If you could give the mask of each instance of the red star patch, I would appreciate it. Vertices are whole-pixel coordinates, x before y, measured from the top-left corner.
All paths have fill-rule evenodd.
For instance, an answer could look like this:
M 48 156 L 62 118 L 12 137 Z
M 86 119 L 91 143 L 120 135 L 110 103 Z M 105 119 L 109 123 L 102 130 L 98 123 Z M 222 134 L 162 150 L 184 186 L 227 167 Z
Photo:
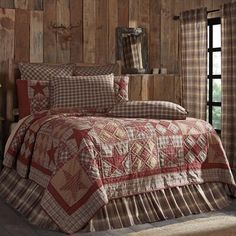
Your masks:
M 127 84 L 126 83 L 124 80 L 120 80 L 120 81 L 116 83 L 119 85 L 120 89 L 125 89 Z
M 86 185 L 82 182 L 81 181 L 81 171 L 79 170 L 73 175 L 70 173 L 64 170 L 63 169 L 64 176 L 66 180 L 66 182 L 60 189 L 60 190 L 67 191 L 71 192 L 73 199 L 76 200 L 77 194 L 79 190 L 83 189 L 87 189 Z
M 48 167 L 51 163 L 52 161 L 55 166 L 55 155 L 56 149 L 57 148 L 53 147 L 53 143 L 52 142 L 51 149 L 47 151 L 47 153 L 49 158 Z
M 40 84 L 40 82 L 38 82 L 34 85 L 30 86 L 34 91 L 34 97 L 36 94 L 40 94 L 39 93 L 45 96 L 44 91 L 43 91 L 45 87 L 48 87 L 45 85 Z
M 73 129 L 73 134 L 68 138 L 71 139 L 75 139 L 77 143 L 77 146 L 80 147 L 81 142 L 84 137 L 86 137 L 86 136 L 89 131 L 90 130 L 85 129 L 87 130 L 81 130 Z
M 111 174 L 116 170 L 118 170 L 122 172 L 124 172 L 124 165 L 123 167 L 124 156 L 119 155 L 119 154 L 116 153 L 112 156 L 114 157 L 109 158 L 109 162 L 111 166 Z

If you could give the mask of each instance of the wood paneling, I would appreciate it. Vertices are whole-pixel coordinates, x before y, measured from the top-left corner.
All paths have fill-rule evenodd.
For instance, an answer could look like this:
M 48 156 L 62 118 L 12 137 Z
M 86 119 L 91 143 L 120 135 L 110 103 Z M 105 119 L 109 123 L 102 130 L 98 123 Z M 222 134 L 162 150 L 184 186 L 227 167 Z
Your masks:
M 24 10 L 26 9 L 44 9 L 43 13 L 44 19 L 39 28 L 43 25 L 43 50 L 40 46 L 35 49 L 32 45 L 33 38 L 30 38 L 30 53 L 27 46 L 28 42 L 22 39 L 16 39 L 17 45 L 16 60 L 28 60 L 27 54 L 33 61 L 41 61 L 37 58 L 43 54 L 44 62 L 58 63 L 63 62 L 106 63 L 114 63 L 116 60 L 116 26 L 136 27 L 140 26 L 146 28 L 148 36 L 149 65 L 150 69 L 158 67 L 162 67 L 167 68 L 168 73 L 179 74 L 179 22 L 172 19 L 174 15 L 179 15 L 181 11 L 187 10 L 200 7 L 207 7 L 208 10 L 219 9 L 222 4 L 233 1 L 231 0 L 129 0 L 37 0 L 0 0 L 0 7 L 11 8 L 20 8 L 16 14 L 17 16 L 16 25 L 22 23 L 17 21 L 23 21 L 32 20 L 32 25 L 29 29 L 36 35 L 33 25 L 38 20 Z M 65 29 L 53 28 L 52 25 L 59 27 L 65 25 Z M 27 29 L 23 26 L 22 30 L 28 35 Z M 35 58 L 33 50 L 37 50 Z M 19 48 L 18 44 L 24 45 Z M 18 17 L 21 13 L 23 17 Z M 22 31 L 18 32 L 23 35 Z M 34 41 L 38 41 L 35 37 Z
M 139 9 L 140 1 L 142 0 L 129 0 L 129 27 L 138 27 L 139 25 L 139 21 L 140 7 Z
M 1 44 L 0 49 L 0 60 L 3 61 L 7 60 L 9 58 L 13 59 L 14 57 L 14 40 L 15 32 L 15 10 L 9 9 L 0 9 L 0 24 L 1 28 L 0 33 L 0 40 Z
M 43 62 L 43 12 L 41 11 L 31 11 L 30 14 L 30 62 Z
M 15 8 L 26 9 L 28 9 L 28 0 L 16 0 L 14 1 L 15 5 Z
M 149 5 L 150 9 L 149 13 L 150 23 L 149 45 L 149 62 L 150 68 L 160 68 L 161 64 L 161 36 L 160 32 L 161 28 L 161 1 L 151 0 Z
M 57 53 L 56 51 L 57 49 L 56 44 L 57 46 L 57 41 L 56 32 L 53 31 L 52 26 L 53 23 L 56 23 L 56 0 L 45 0 L 44 3 L 44 40 L 43 38 L 44 46 L 44 62 L 47 62 L 56 63 L 57 57 Z
M 108 25 L 108 61 L 112 63 L 114 63 L 116 60 L 116 28 L 118 25 L 118 0 L 109 0 L 108 3 L 108 20 L 109 18 Z
M 75 0 L 70 0 L 70 13 L 71 31 L 70 53 L 70 61 L 73 62 L 83 62 L 83 0 L 79 0 L 73 1 Z
M 174 102 L 180 104 L 181 104 L 181 81 L 179 77 L 175 75 L 157 75 L 149 74 L 151 75 L 145 74 L 147 75 L 130 75 L 129 88 L 129 96 L 130 100 L 160 100 Z
M 16 9 L 15 14 L 15 61 L 18 62 L 28 62 L 30 58 L 30 12 L 27 10 L 20 9 Z
M 119 26 L 128 27 L 129 25 L 129 1 L 125 0 L 118 0 L 118 24 Z
M 12 87 L 10 86 L 6 83 L 7 79 L 7 63 L 9 58 L 13 59 L 14 57 L 14 39 L 15 33 L 14 35 L 15 27 L 15 10 L 9 9 L 0 9 L 0 40 L 1 44 L 0 49 L 0 82 L 1 86 L 0 109 L 1 114 L 4 118 L 8 119 L 8 115 L 6 110 L 7 98 L 7 89 L 12 95 Z
M 108 21 L 109 23 L 108 14 L 108 0 L 96 0 L 96 8 L 95 6 L 96 12 L 96 27 L 95 46 L 95 62 L 97 63 L 104 64 L 108 62 L 108 38 L 109 40 L 108 33 Z
M 96 17 L 95 0 L 87 0 L 83 2 L 83 38 L 84 36 L 83 52 L 84 62 L 87 63 L 95 63 L 95 48 L 96 28 Z
M 0 0 L 0 7 L 3 8 L 14 8 L 14 0 Z
M 56 22 L 56 26 L 59 27 L 64 25 L 65 29 L 60 29 L 58 28 L 55 33 L 57 38 L 56 43 L 57 44 L 56 48 L 57 58 L 56 58 L 57 63 L 66 63 L 70 61 L 70 48 L 71 32 L 69 26 L 70 28 L 70 13 L 69 0 L 57 0 L 56 11 L 57 18 Z
M 43 8 L 43 0 L 0 0 L 0 8 L 16 8 L 23 9 L 38 10 L 42 10 Z

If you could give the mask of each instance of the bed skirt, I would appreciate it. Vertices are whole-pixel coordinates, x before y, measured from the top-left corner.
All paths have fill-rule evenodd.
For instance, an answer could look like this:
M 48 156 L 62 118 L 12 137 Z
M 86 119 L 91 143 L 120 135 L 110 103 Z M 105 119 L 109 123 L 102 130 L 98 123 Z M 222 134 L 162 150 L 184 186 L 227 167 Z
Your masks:
M 137 224 L 149 223 L 169 219 L 216 210 L 227 206 L 230 202 L 229 198 L 226 191 L 226 185 L 221 183 L 202 183 L 204 184 L 191 185 L 160 190 L 117 199 L 110 200 L 108 204 L 98 211 L 95 215 L 81 231 L 95 231 L 112 229 L 126 227 Z M 0 197 L 6 201 L 10 205 L 26 218 L 30 223 L 46 229 L 55 230 L 60 230 L 58 226 L 54 223 L 41 207 L 40 203 L 44 190 L 41 186 L 30 180 L 21 178 L 13 169 L 4 168 L 0 175 Z

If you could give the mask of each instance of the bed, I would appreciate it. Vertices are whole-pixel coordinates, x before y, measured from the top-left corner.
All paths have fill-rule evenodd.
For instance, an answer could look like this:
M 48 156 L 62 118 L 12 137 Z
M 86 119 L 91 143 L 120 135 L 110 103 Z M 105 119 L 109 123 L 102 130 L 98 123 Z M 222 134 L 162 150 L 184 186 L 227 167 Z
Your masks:
M 33 99 L 29 105 L 37 104 L 29 109 L 31 113 L 21 118 L 8 139 L 5 149 L 4 166 L 0 176 L 0 196 L 9 204 L 24 216 L 33 224 L 43 228 L 71 233 L 79 231 L 94 231 L 125 227 L 132 225 L 168 219 L 220 209 L 228 205 L 230 201 L 229 196 L 235 195 L 235 183 L 223 148 L 220 139 L 211 125 L 204 121 L 187 117 L 187 112 L 179 105 L 161 101 L 157 102 L 153 101 L 138 102 L 128 101 L 127 92 L 127 80 L 119 78 L 118 88 L 114 87 L 114 77 L 107 75 L 100 89 L 102 93 L 96 94 L 100 78 L 96 71 L 96 78 L 87 74 L 81 82 L 81 77 L 77 80 L 66 75 L 61 78 L 56 78 L 49 82 L 50 103 L 46 109 L 37 110 L 40 106 Z M 23 81 L 24 85 L 38 90 L 43 105 L 47 104 L 41 95 L 47 96 L 46 87 L 46 82 L 41 84 Z M 78 93 L 81 83 L 86 86 Z M 116 91 L 118 95 L 109 94 L 112 91 Z M 72 95 L 75 88 L 76 97 Z M 36 96 L 28 91 L 29 95 Z

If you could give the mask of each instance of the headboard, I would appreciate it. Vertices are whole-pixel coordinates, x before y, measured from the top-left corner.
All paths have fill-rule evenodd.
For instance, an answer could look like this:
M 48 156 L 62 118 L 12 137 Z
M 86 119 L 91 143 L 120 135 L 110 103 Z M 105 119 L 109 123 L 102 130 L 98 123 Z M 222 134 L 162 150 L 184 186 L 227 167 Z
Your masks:
M 9 59 L 9 60 L 2 62 L 2 67 L 4 72 L 1 76 L 2 92 L 1 96 L 2 98 L 1 110 L 3 118 L 4 118 L 3 123 L 3 140 L 4 142 L 9 133 L 11 123 L 17 120 L 17 112 L 16 108 L 18 107 L 17 105 L 16 84 L 16 79 L 20 77 L 20 73 L 18 67 L 14 62 L 13 60 Z

